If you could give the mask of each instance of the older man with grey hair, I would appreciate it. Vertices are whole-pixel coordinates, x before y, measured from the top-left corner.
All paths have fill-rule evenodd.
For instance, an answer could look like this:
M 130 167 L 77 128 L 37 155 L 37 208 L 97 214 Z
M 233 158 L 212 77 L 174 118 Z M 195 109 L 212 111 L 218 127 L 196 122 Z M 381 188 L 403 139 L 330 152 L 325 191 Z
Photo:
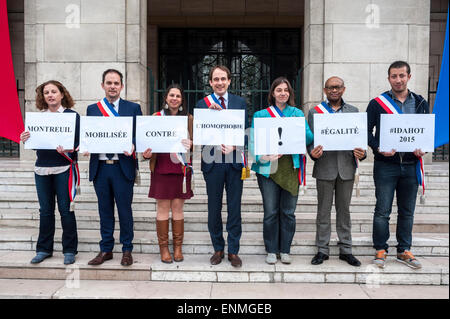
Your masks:
M 360 266 L 361 262 L 352 255 L 351 221 L 349 208 L 351 200 L 357 161 L 362 160 L 366 157 L 366 152 L 360 148 L 356 148 L 352 151 L 323 151 L 323 147 L 319 145 L 314 148 L 312 143 L 308 148 L 308 153 L 314 162 L 313 177 L 316 178 L 318 205 L 316 224 L 316 244 L 318 251 L 311 262 L 314 266 L 320 264 L 329 259 L 329 243 L 331 235 L 331 210 L 333 202 L 333 197 L 335 197 L 336 218 L 336 229 L 339 239 L 339 259 L 343 260 L 353 266 Z M 326 82 L 323 91 L 328 99 L 322 104 L 321 113 L 325 110 L 330 114 L 339 113 L 350 113 L 359 112 L 358 108 L 346 103 L 342 97 L 345 91 L 345 85 L 343 80 L 336 76 L 332 76 Z M 308 116 L 308 123 L 312 131 L 314 128 L 314 114 L 318 113 L 318 107 L 310 109 Z

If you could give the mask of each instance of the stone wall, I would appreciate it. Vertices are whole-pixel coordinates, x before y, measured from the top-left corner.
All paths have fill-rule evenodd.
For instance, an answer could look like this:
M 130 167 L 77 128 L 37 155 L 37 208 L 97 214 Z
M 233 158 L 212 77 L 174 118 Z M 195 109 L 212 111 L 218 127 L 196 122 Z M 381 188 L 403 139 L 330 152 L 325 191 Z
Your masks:
M 35 88 L 41 83 L 50 79 L 59 80 L 65 85 L 76 102 L 75 110 L 84 115 L 88 105 L 97 101 L 105 95 L 100 86 L 102 73 L 106 68 L 116 68 L 124 74 L 125 87 L 121 97 L 139 103 L 145 111 L 148 97 L 146 82 L 147 78 L 146 68 L 147 64 L 147 0 L 59 0 L 31 0 L 25 2 L 25 111 L 35 111 Z M 21 158 L 32 156 L 28 152 L 21 152 Z

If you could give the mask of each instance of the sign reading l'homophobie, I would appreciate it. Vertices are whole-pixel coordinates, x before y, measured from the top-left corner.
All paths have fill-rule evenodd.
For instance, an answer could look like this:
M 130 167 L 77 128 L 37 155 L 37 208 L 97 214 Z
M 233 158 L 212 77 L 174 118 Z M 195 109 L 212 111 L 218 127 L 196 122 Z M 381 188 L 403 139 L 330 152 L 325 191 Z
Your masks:
M 24 144 L 24 149 L 40 149 L 55 150 L 58 146 L 62 146 L 66 150 L 72 150 L 74 146 L 76 119 L 76 113 L 39 112 L 26 112 L 25 123 L 25 130 L 30 132 L 30 137 Z
M 108 117 L 86 116 L 82 116 L 80 122 L 80 153 L 88 152 L 91 153 L 116 153 L 121 154 L 125 151 L 131 153 L 132 147 L 133 118 L 124 116 L 118 117 Z
M 181 141 L 188 138 L 188 116 L 136 116 L 136 152 L 144 152 L 147 148 L 151 148 L 153 153 L 186 153 L 187 151 L 182 144 Z
M 202 109 L 195 108 L 194 111 L 194 116 L 193 143 L 196 145 L 225 145 L 244 146 L 245 140 L 245 110 L 232 110 L 228 109 L 224 110 Z
M 332 151 L 351 150 L 358 148 L 367 149 L 368 140 L 367 121 L 367 113 L 360 112 L 362 113 L 352 113 L 314 114 L 314 147 L 322 145 L 324 151 Z
M 380 121 L 380 143 L 379 150 L 382 152 L 389 152 L 392 150 L 396 150 L 396 152 L 412 152 L 417 149 L 421 149 L 424 152 L 434 152 L 435 115 L 436 114 L 381 114 Z
M 254 140 L 255 155 L 273 155 L 296 154 L 306 154 L 305 117 L 283 117 L 281 118 L 254 118 L 253 140 Z

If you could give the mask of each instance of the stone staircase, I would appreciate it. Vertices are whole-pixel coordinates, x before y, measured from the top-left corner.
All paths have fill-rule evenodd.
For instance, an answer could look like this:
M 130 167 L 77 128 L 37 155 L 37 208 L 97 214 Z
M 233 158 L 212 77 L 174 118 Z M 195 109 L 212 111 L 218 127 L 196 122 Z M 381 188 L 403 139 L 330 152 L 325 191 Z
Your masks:
M 240 252 L 244 267 L 235 270 L 226 260 L 218 266 L 209 265 L 209 257 L 213 251 L 207 229 L 207 200 L 204 180 L 197 161 L 194 167 L 195 196 L 185 204 L 185 238 L 183 248 L 186 261 L 168 265 L 161 263 L 155 229 L 156 205 L 154 200 L 147 197 L 150 182 L 147 162 L 140 162 L 142 184 L 134 188 L 133 214 L 135 223 L 134 256 L 135 262 L 130 268 L 120 266 L 121 246 L 118 242 L 118 230 L 116 236 L 115 259 L 97 267 L 88 266 L 87 262 L 98 252 L 98 243 L 100 239 L 97 200 L 92 184 L 87 179 L 87 162 L 80 162 L 82 192 L 77 197 L 76 212 L 79 240 L 77 262 L 70 266 L 63 266 L 61 248 L 61 231 L 58 213 L 56 212 L 55 252 L 53 257 L 38 265 L 28 263 L 33 256 L 38 236 L 39 218 L 39 207 L 34 182 L 34 161 L 0 160 L 0 278 L 19 279 L 64 279 L 75 276 L 80 279 L 111 280 L 194 281 L 219 282 L 287 282 L 393 284 L 448 285 L 449 191 L 448 163 L 426 165 L 426 178 L 427 184 L 426 201 L 423 205 L 417 200 L 412 250 L 423 264 L 422 270 L 415 270 L 395 262 L 395 246 L 396 206 L 394 205 L 391 223 L 390 255 L 385 269 L 381 270 L 370 264 L 374 251 L 372 247 L 372 216 L 375 203 L 372 173 L 372 163 L 362 163 L 360 181 L 361 197 L 353 197 L 351 206 L 352 218 L 353 252 L 362 262 L 362 267 L 355 268 L 338 259 L 337 237 L 334 231 L 335 213 L 332 213 L 333 228 L 330 260 L 319 266 L 310 265 L 310 261 L 315 252 L 315 214 L 317 207 L 315 181 L 311 176 L 312 164 L 308 162 L 307 175 L 308 191 L 299 197 L 296 213 L 297 225 L 292 247 L 293 263 L 285 266 L 279 262 L 275 265 L 266 265 L 262 229 L 263 212 L 261 196 L 253 172 L 250 179 L 245 181 L 242 202 L 242 215 L 243 229 Z M 226 220 L 226 203 L 224 202 L 222 219 Z M 116 230 L 120 228 L 116 220 Z

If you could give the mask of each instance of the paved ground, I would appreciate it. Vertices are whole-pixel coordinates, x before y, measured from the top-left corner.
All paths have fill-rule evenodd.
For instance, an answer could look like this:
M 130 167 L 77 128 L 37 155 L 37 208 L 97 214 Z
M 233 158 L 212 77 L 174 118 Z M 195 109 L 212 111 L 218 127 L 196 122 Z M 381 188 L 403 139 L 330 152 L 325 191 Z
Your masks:
M 366 285 L 350 284 L 326 284 L 264 283 L 200 283 L 194 282 L 188 283 L 166 282 L 119 281 L 95 281 L 83 280 L 79 281 L 49 280 L 16 280 L 0 279 L 0 298 L 63 299 L 102 299 L 106 298 L 133 299 L 137 298 L 152 299 L 282 299 L 449 299 L 449 286 L 382 285 L 378 287 L 370 287 Z

